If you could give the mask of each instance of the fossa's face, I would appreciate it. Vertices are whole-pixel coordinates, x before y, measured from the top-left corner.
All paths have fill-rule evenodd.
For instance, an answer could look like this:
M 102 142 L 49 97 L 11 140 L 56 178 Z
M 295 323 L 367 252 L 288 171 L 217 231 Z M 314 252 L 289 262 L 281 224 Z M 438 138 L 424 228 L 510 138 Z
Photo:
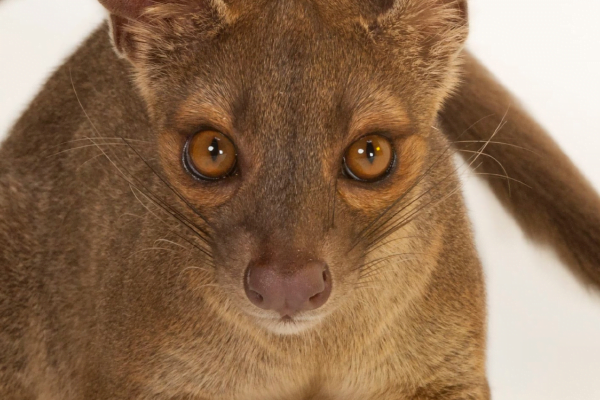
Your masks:
M 372 280 L 375 269 L 388 260 L 396 265 L 414 251 L 412 222 L 426 201 L 422 194 L 429 183 L 431 125 L 443 94 L 448 57 L 438 62 L 438 80 L 425 78 L 434 72 L 421 67 L 430 56 L 424 47 L 412 55 L 410 36 L 402 44 L 382 27 L 365 25 L 358 17 L 328 24 L 331 11 L 303 2 L 274 2 L 257 13 L 241 14 L 227 24 L 207 27 L 190 43 L 178 47 L 157 63 L 158 52 L 149 51 L 138 65 L 140 86 L 145 94 L 159 135 L 160 158 L 170 183 L 203 218 L 198 224 L 214 273 L 215 281 L 242 312 L 252 317 L 258 324 L 278 333 L 292 333 L 311 327 L 350 300 L 359 289 L 377 290 L 384 282 Z M 394 55 L 390 54 L 391 43 L 396 46 Z

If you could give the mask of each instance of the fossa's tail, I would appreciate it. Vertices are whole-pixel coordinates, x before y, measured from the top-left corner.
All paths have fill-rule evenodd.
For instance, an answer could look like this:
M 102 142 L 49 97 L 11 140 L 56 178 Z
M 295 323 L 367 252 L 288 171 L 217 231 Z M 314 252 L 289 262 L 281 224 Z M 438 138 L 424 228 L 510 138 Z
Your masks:
M 465 72 L 461 85 L 453 96 L 449 99 L 440 115 L 442 129 L 458 149 L 468 149 L 460 152 L 466 159 L 481 150 L 488 155 L 480 157 L 474 164 L 504 205 L 516 218 L 522 227 L 532 238 L 552 245 L 563 259 L 584 282 L 600 286 L 600 199 L 598 195 L 574 165 L 542 128 L 518 104 L 512 95 L 470 54 L 465 54 Z M 496 179 L 507 175 L 512 182 L 509 187 L 506 179 Z

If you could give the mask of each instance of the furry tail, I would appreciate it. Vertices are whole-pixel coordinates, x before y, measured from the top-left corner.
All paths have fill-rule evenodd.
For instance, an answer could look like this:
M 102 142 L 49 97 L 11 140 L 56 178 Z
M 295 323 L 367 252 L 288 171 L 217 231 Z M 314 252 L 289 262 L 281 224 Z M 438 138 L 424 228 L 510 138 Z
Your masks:
M 479 171 L 484 173 L 495 194 L 516 218 L 522 227 L 532 238 L 552 245 L 563 259 L 584 282 L 600 286 L 600 198 L 588 182 L 544 130 L 517 104 L 515 100 L 472 55 L 466 54 L 463 82 L 456 93 L 449 99 L 440 115 L 441 126 L 451 141 L 455 142 L 457 148 L 478 151 L 502 123 L 505 123 L 491 141 L 505 143 L 489 143 L 484 150 L 489 156 L 480 157 L 476 163 Z M 506 179 L 491 179 L 506 175 L 512 179 L 523 182 L 529 187 L 512 182 L 509 189 Z M 467 159 L 474 153 L 461 152 Z

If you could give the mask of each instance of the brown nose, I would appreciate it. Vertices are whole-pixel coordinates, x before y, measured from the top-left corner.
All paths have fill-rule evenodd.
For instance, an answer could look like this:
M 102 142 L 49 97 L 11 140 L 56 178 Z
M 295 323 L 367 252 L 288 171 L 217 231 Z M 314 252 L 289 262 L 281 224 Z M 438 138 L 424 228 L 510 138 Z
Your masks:
M 251 302 L 259 308 L 277 311 L 282 317 L 292 316 L 298 312 L 317 309 L 327 301 L 331 292 L 331 277 L 327 266 L 324 262 L 312 261 L 290 274 L 284 273 L 275 268 L 267 266 L 250 265 L 247 272 L 245 286 L 246 293 Z

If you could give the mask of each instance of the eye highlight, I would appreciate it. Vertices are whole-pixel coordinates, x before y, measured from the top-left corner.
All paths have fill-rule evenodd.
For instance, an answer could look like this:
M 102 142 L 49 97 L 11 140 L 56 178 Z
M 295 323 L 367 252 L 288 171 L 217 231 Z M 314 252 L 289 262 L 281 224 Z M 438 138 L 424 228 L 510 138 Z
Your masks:
M 394 164 L 396 158 L 394 150 L 389 140 L 383 136 L 379 135 L 373 134 L 361 138 L 352 144 L 345 153 L 344 160 L 344 169 L 347 175 L 356 180 L 371 182 L 379 180 L 387 176 Z
M 206 130 L 197 133 L 189 138 L 185 145 L 183 159 L 185 167 L 191 174 L 197 178 L 207 180 L 216 180 L 225 178 L 231 175 L 237 163 L 237 156 L 235 147 L 231 140 L 221 133 L 216 131 Z

